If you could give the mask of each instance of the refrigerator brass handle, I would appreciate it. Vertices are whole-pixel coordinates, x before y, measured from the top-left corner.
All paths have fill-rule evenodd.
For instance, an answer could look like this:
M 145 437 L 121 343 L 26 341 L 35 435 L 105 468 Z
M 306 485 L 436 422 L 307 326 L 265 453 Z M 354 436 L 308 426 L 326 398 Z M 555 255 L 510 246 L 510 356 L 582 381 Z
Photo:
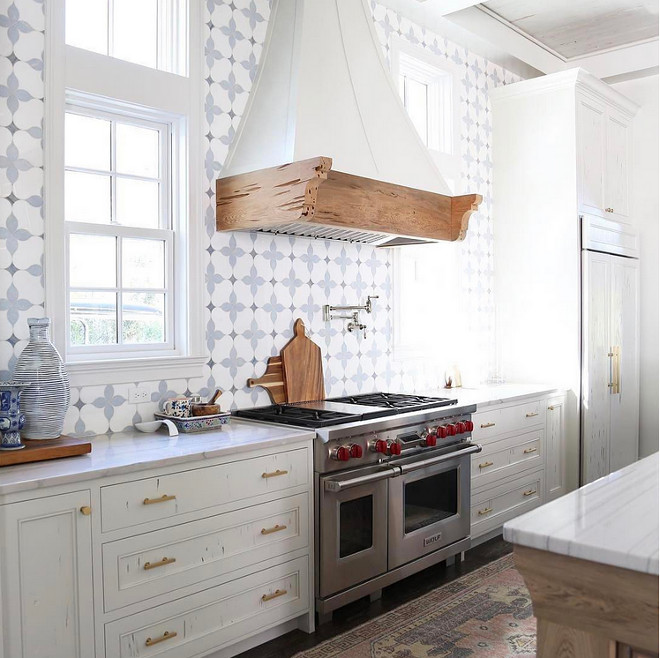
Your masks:
M 264 535 L 272 534 L 287 529 L 287 525 L 277 525 L 276 523 L 276 525 L 270 528 L 262 528 L 261 530 L 261 534 Z
M 147 638 L 145 642 L 146 646 L 152 646 L 164 641 L 171 639 L 177 636 L 177 632 L 175 631 L 171 632 L 165 631 L 162 636 L 153 639 L 150 637 Z
M 285 589 L 282 590 L 278 589 L 276 591 L 270 594 L 266 594 L 262 595 L 261 600 L 264 602 L 266 602 L 285 595 L 287 594 L 287 590 Z
M 613 381 L 612 392 L 614 394 L 620 394 L 620 376 L 621 350 L 620 346 L 615 346 L 613 349 L 614 354 L 613 359 L 613 374 L 612 383 Z

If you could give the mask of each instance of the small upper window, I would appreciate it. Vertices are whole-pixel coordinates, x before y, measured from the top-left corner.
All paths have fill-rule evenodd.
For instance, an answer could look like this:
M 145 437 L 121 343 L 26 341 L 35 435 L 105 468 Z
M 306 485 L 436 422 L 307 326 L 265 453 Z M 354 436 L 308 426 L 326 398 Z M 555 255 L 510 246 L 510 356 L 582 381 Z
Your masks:
M 450 155 L 454 153 L 453 127 L 453 75 L 447 71 L 402 52 L 398 61 L 399 91 L 404 105 L 422 141 L 429 149 Z
M 185 50 L 185 43 L 176 43 L 186 32 L 180 24 L 181 17 L 186 16 L 183 0 L 86 0 L 66 0 L 66 44 L 141 65 L 182 75 L 186 73 L 184 58 L 180 56 Z

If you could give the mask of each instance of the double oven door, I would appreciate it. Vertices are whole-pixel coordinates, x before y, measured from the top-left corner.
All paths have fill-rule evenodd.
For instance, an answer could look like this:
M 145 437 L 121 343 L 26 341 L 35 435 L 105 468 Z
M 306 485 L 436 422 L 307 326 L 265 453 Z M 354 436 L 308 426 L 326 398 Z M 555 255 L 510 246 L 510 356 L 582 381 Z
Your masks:
M 319 577 L 318 596 L 324 598 L 378 576 L 468 536 L 470 527 L 470 454 L 481 449 L 471 443 L 431 454 L 425 453 L 396 461 L 396 465 L 377 465 L 319 477 L 318 560 Z

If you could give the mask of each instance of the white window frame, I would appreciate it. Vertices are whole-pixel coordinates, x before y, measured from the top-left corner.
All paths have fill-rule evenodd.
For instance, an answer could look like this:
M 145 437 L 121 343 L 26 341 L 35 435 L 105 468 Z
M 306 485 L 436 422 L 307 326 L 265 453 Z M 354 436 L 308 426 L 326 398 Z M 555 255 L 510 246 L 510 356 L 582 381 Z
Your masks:
M 65 0 L 46 2 L 45 93 L 46 112 L 44 130 L 45 158 L 45 262 L 46 314 L 52 319 L 53 341 L 64 358 L 72 385 L 77 386 L 200 377 L 206 360 L 203 310 L 202 229 L 202 94 L 203 30 L 200 2 L 188 0 L 187 30 L 188 68 L 185 76 L 143 66 L 65 45 Z M 172 145 L 172 216 L 174 224 L 172 285 L 174 310 L 172 317 L 173 344 L 154 350 L 143 346 L 132 355 L 128 349 L 105 358 L 98 352 L 86 361 L 67 349 L 67 229 L 64 218 L 64 118 L 67 99 L 75 100 L 77 106 L 87 104 L 93 111 L 96 98 L 103 98 L 104 107 L 116 114 L 135 115 L 137 107 L 144 118 L 170 124 Z M 174 54 L 181 65 L 181 52 Z M 137 229 L 130 229 L 131 235 L 139 233 Z M 166 3 L 175 7 L 171 0 Z
M 402 37 L 392 38 L 390 49 L 390 58 L 391 74 L 399 90 L 399 76 L 402 72 L 414 79 L 427 85 L 428 91 L 427 124 L 427 147 L 437 167 L 453 191 L 459 178 L 460 168 L 460 80 L 462 72 L 459 67 L 449 60 L 433 54 L 418 46 L 411 44 Z M 447 145 L 443 150 L 442 145 Z

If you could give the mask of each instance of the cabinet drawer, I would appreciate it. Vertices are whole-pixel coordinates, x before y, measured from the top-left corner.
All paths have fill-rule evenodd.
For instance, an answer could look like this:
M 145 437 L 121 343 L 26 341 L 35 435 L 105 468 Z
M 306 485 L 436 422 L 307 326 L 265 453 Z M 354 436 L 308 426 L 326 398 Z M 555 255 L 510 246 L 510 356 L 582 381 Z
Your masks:
M 224 576 L 225 580 L 236 577 L 235 572 L 308 545 L 308 494 L 305 493 L 255 506 L 104 544 L 102 548 L 105 610 L 108 611 L 189 585 Z
M 200 654 L 229 645 L 244 636 L 300 615 L 308 610 L 308 557 L 303 557 L 172 602 L 148 610 L 105 625 L 106 655 L 118 658 L 135 658 L 156 656 L 175 658 Z
M 542 465 L 544 457 L 544 448 L 543 444 L 544 432 L 543 427 L 533 431 L 485 444 L 482 452 L 472 457 L 472 482 L 473 488 L 489 484 L 503 478 L 513 476 L 522 471 Z
M 520 478 L 480 491 L 475 492 L 472 497 L 471 510 L 471 537 L 476 537 L 502 525 L 504 522 L 525 512 L 540 504 L 544 485 L 543 478 L 543 471 L 539 470 Z
M 518 431 L 544 424 L 544 409 L 540 400 L 530 402 L 503 408 L 497 408 L 473 414 L 474 429 L 472 434 L 475 441 L 482 441 L 494 436 L 498 436 L 509 432 Z
M 307 448 L 182 472 L 102 487 L 101 492 L 102 528 L 104 532 L 133 526 L 190 512 L 246 499 L 258 495 L 281 491 L 309 483 L 309 474 Z

